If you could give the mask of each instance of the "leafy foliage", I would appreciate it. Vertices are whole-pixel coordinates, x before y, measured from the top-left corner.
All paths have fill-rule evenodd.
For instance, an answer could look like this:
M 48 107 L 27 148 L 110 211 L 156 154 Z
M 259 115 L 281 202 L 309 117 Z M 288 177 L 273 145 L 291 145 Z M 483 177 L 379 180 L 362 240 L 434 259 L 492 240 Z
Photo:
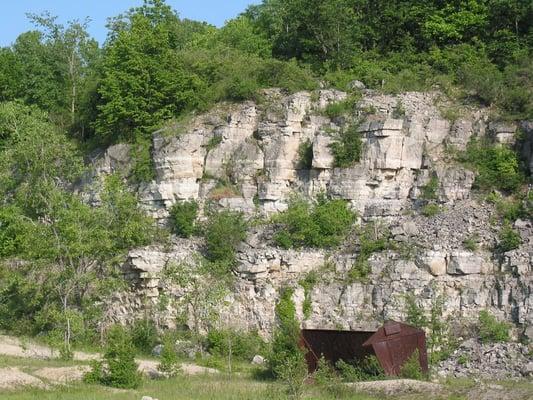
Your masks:
M 425 204 L 422 208 L 421 212 L 424 216 L 429 218 L 433 217 L 437 215 L 441 212 L 441 207 L 437 204 L 436 204 L 432 202 L 431 203 Z
M 205 230 L 204 235 L 206 242 L 206 247 L 208 260 L 231 266 L 235 263 L 236 248 L 246 237 L 247 224 L 242 214 L 225 210 L 219 212 L 215 212 L 210 215 Z
M 470 142 L 465 153 L 460 155 L 460 160 L 470 165 L 477 170 L 476 185 L 482 189 L 489 190 L 494 188 L 508 192 L 514 192 L 519 188 L 523 181 L 523 176 L 520 170 L 518 156 L 514 151 L 505 146 L 495 146 L 487 143 L 474 140 Z
M 358 124 L 350 124 L 348 127 L 342 130 L 338 138 L 332 143 L 330 145 L 331 150 L 334 157 L 334 167 L 347 168 L 351 167 L 360 160 L 362 149 L 362 143 L 361 134 L 358 130 Z
M 436 200 L 438 196 L 439 183 L 438 178 L 436 175 L 432 175 L 428 183 L 422 187 L 422 195 L 421 197 L 426 200 Z
M 158 335 L 156 327 L 153 321 L 146 317 L 145 318 L 136 320 L 131 327 L 130 332 L 131 337 L 133 345 L 135 346 L 136 350 L 145 354 L 150 354 L 153 348 L 157 344 Z
M 448 323 L 442 318 L 444 305 L 446 299 L 444 295 L 438 292 L 435 286 L 432 286 L 433 295 L 431 301 L 431 306 L 429 310 L 426 310 L 420 306 L 414 294 L 405 294 L 406 319 L 407 323 L 419 328 L 427 329 L 428 335 L 428 346 L 430 359 L 429 361 L 433 364 L 447 358 L 457 346 L 457 340 Z
M 501 252 L 505 252 L 513 250 L 519 247 L 522 242 L 522 240 L 520 236 L 509 224 L 505 224 L 500 231 L 499 235 L 499 239 L 498 248 Z
M 483 343 L 496 342 L 506 342 L 510 340 L 509 333 L 509 325 L 505 322 L 500 322 L 492 315 L 486 310 L 479 311 L 479 335 L 480 339 Z
M 272 345 L 272 353 L 268 359 L 271 372 L 277 377 L 287 380 L 292 377 L 297 380 L 301 377 L 299 366 L 303 360 L 303 355 L 299 345 L 300 330 L 299 323 L 296 317 L 296 310 L 292 297 L 294 290 L 290 288 L 284 288 L 281 293 L 280 298 L 275 308 L 278 325 L 274 331 Z M 284 375 L 288 368 L 291 376 Z M 296 376 L 292 376 L 293 372 Z
M 47 111 L 55 122 L 63 128 L 70 127 L 81 138 L 90 130 L 91 114 L 89 108 L 96 92 L 93 83 L 101 52 L 96 41 L 90 37 L 87 31 L 88 21 L 75 20 L 64 26 L 56 22 L 56 18 L 47 13 L 41 15 L 29 14 L 29 19 L 41 31 L 31 31 L 21 34 L 10 48 L 5 48 L 0 51 L 0 101 L 19 99 L 30 105 L 35 105 Z
M 111 175 L 106 181 L 101 196 L 101 207 L 90 207 L 69 190 L 83 172 L 81 157 L 74 143 L 62 132 L 53 126 L 45 113 L 19 103 L 3 103 L 0 107 L 0 125 L 4 134 L 0 157 L 2 165 L 0 174 L 2 201 L 0 205 L 0 222 L 2 229 L 0 236 L 0 254 L 4 260 L 0 264 L 3 289 L 0 295 L 9 306 L 0 311 L 1 324 L 7 329 L 15 329 L 25 333 L 48 333 L 51 338 L 57 338 L 60 331 L 64 332 L 68 348 L 70 341 L 86 340 L 96 325 L 98 310 L 94 305 L 117 284 L 112 263 L 108 268 L 102 267 L 131 247 L 149 244 L 158 234 L 153 221 L 140 211 L 135 197 L 126 188 L 120 178 Z M 83 314 L 80 331 L 88 333 L 80 336 L 75 330 L 78 312 Z M 9 260 L 15 257 L 25 260 L 23 268 L 16 268 Z M 30 302 L 22 296 L 29 295 L 36 299 Z M 18 299 L 19 304 L 15 305 L 9 299 Z
M 314 287 L 318 282 L 318 273 L 315 271 L 310 271 L 305 277 L 305 278 L 299 281 L 300 286 L 304 287 L 304 301 L 302 305 L 302 309 L 304 316 L 306 319 L 310 317 L 312 312 L 312 306 L 311 293 Z
M 284 383 L 288 397 L 296 400 L 302 398 L 305 386 L 305 382 L 308 377 L 307 365 L 304 357 L 302 353 L 293 353 L 295 354 L 290 354 L 282 360 L 280 364 L 276 367 L 274 371 L 278 380 Z
M 179 374 L 181 368 L 175 346 L 175 342 L 171 336 L 167 336 L 163 342 L 163 348 L 160 357 L 160 362 L 158 366 L 158 370 L 164 373 L 168 377 L 173 377 Z
M 191 236 L 195 231 L 195 221 L 197 217 L 198 208 L 198 204 L 193 199 L 192 201 L 178 202 L 173 205 L 170 210 L 170 215 L 173 226 L 173 229 L 176 234 L 182 237 L 187 238 Z
M 202 345 L 201 333 L 215 328 L 219 320 L 224 297 L 228 294 L 229 275 L 225 265 L 220 266 L 216 263 L 210 262 L 200 257 L 198 257 L 190 262 L 185 262 L 178 264 L 170 264 L 165 267 L 164 274 L 164 280 L 187 289 L 183 296 L 174 300 L 173 306 L 178 310 L 178 320 L 184 323 L 190 321 L 190 328 L 193 334 L 192 338 L 198 345 Z
M 420 356 L 418 349 L 416 349 L 411 355 L 404 363 L 401 368 L 399 376 L 406 379 L 422 380 L 426 378 L 424 373 L 422 372 L 421 365 L 419 360 Z
M 340 372 L 343 379 L 348 382 L 355 382 L 371 380 L 379 380 L 385 378 L 385 373 L 376 356 L 372 355 L 360 360 L 355 360 L 351 362 L 340 360 L 336 363 L 336 367 Z
M 362 282 L 366 281 L 368 276 L 371 272 L 371 268 L 368 262 L 368 260 L 373 253 L 382 251 L 389 248 L 389 231 L 376 223 L 369 223 L 364 228 L 359 231 L 359 247 L 357 250 L 358 255 L 350 270 L 348 272 L 348 282 Z
M 327 393 L 334 398 L 338 399 L 343 397 L 348 392 L 346 386 L 342 382 L 341 378 L 333 366 L 322 356 L 318 361 L 317 371 L 315 372 L 314 377 L 316 384 L 320 387 Z
M 226 356 L 229 354 L 229 343 L 231 343 L 231 351 L 233 357 L 246 361 L 250 361 L 256 355 L 266 354 L 267 346 L 266 342 L 261 338 L 257 332 L 244 332 L 227 329 L 222 330 L 212 329 L 208 332 L 206 340 L 207 348 L 211 354 Z
M 134 358 L 135 352 L 134 347 L 130 337 L 123 327 L 114 325 L 108 333 L 107 342 L 103 358 L 106 366 L 104 370 L 97 368 L 92 371 L 92 375 L 96 375 L 101 372 L 99 379 L 100 383 L 117 388 L 134 389 L 140 385 L 141 379 L 141 374 L 137 371 L 138 367 Z
M 305 169 L 312 169 L 313 153 L 313 144 L 309 141 L 311 140 L 307 140 L 299 145 L 298 151 L 298 155 L 300 168 Z
M 300 247 L 304 246 L 313 247 L 333 247 L 339 245 L 347 233 L 355 219 L 355 214 L 349 209 L 346 201 L 342 200 L 330 200 L 321 194 L 313 207 L 305 200 L 295 198 L 291 200 L 288 210 L 279 215 L 274 221 L 282 223 L 282 228 L 275 234 L 274 239 L 279 246 L 286 248 Z

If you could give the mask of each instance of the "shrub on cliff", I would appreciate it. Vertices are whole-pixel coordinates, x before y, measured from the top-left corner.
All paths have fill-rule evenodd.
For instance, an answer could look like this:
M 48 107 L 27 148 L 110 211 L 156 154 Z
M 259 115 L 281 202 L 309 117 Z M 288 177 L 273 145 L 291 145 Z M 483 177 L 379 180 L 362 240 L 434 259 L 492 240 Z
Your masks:
M 520 236 L 509 224 L 505 224 L 501 230 L 499 234 L 499 239 L 498 248 L 502 253 L 516 249 L 520 246 L 522 240 Z
M 331 143 L 330 148 L 334 157 L 334 166 L 340 168 L 347 168 L 351 167 L 360 160 L 362 149 L 362 143 L 361 134 L 358 130 L 358 124 L 351 124 L 343 130 L 335 141 Z
M 215 212 L 210 214 L 208 222 L 205 228 L 204 236 L 206 241 L 207 259 L 210 261 L 230 265 L 234 265 L 237 246 L 244 240 L 246 236 L 247 224 L 242 214 L 235 212 L 224 210 L 226 211 Z
M 170 210 L 171 222 L 174 232 L 179 236 L 184 238 L 188 238 L 194 233 L 195 227 L 195 221 L 197 217 L 198 207 L 197 202 L 193 201 L 177 202 L 172 206 Z
M 276 315 L 278 324 L 273 334 L 272 351 L 269 360 L 269 366 L 273 376 L 282 378 L 284 368 L 290 366 L 297 370 L 298 362 L 303 359 L 302 351 L 299 345 L 300 331 L 299 323 L 296 317 L 296 309 L 292 297 L 294 290 L 291 288 L 286 288 L 282 290 L 280 298 L 275 308 Z
M 505 322 L 500 322 L 492 315 L 486 310 L 479 311 L 479 327 L 478 325 L 479 332 L 479 336 L 480 340 L 484 343 L 497 342 L 504 342 L 509 341 L 509 325 Z
M 296 248 L 305 246 L 310 247 L 324 248 L 333 247 L 339 245 L 348 232 L 355 219 L 355 213 L 349 209 L 348 203 L 344 200 L 332 200 L 321 194 L 313 207 L 306 200 L 300 199 L 292 199 L 287 210 L 276 217 L 274 221 L 282 224 L 282 228 L 275 234 L 274 239 L 277 244 L 284 248 Z
M 474 168 L 477 172 L 475 184 L 479 189 L 489 190 L 494 188 L 508 192 L 513 192 L 517 190 L 523 182 L 524 179 L 519 167 L 518 155 L 511 149 L 505 146 L 495 146 L 485 142 L 474 140 L 468 144 L 467 150 L 460 155 L 460 161 L 464 162 Z

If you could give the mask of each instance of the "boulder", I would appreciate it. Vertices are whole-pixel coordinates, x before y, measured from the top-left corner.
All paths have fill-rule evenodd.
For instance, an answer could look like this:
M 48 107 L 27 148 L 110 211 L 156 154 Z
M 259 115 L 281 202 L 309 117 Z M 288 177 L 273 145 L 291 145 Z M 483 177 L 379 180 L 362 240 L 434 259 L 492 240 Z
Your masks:
M 453 252 L 450 257 L 450 260 L 447 267 L 447 273 L 451 275 L 458 275 L 479 274 L 484 271 L 485 260 L 480 256 L 474 254 L 470 252 Z
M 158 344 L 152 349 L 151 354 L 156 357 L 159 357 L 163 351 L 164 345 L 160 344 Z
M 255 355 L 252 360 L 252 364 L 257 365 L 264 365 L 266 361 L 265 358 L 259 355 Z

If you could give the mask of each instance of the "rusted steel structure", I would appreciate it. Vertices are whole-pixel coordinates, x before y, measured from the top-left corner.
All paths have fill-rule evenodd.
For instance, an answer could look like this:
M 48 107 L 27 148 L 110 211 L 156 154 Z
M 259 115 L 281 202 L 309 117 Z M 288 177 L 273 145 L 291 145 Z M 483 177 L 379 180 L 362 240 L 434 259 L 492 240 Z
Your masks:
M 364 347 L 363 343 L 369 339 L 376 331 L 346 331 L 324 330 L 315 330 L 305 329 L 301 331 L 300 345 L 307 350 L 306 357 L 309 372 L 314 372 L 317 368 L 318 361 L 322 356 L 327 360 L 334 365 L 339 359 L 347 362 L 364 359 L 366 356 L 375 354 L 372 347 Z
M 301 330 L 300 346 L 307 350 L 305 357 L 307 362 L 309 372 L 314 372 L 317 368 L 318 361 L 322 356 L 334 366 L 339 359 L 347 362 L 360 361 L 370 355 L 375 355 L 387 375 L 392 376 L 398 375 L 403 365 L 418 348 L 420 366 L 424 373 L 428 373 L 428 362 L 425 335 L 424 331 L 409 325 L 393 321 L 389 321 L 376 331 L 345 331 L 310 329 Z
M 389 321 L 362 344 L 364 347 L 373 349 L 382 367 L 387 375 L 392 376 L 398 375 L 402 366 L 416 350 L 418 350 L 421 369 L 424 373 L 428 373 L 428 362 L 426 345 L 425 332 L 421 329 L 416 328 L 409 325 L 393 321 Z

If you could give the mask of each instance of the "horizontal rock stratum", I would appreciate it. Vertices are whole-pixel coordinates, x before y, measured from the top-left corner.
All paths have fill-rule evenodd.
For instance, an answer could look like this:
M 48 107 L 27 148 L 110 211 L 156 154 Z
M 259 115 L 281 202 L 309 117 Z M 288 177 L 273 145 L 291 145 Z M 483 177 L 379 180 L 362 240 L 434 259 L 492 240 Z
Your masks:
M 501 318 L 514 322 L 520 331 L 533 324 L 533 281 L 531 272 L 533 252 L 533 227 L 530 221 L 517 221 L 514 226 L 523 239 L 520 248 L 498 256 L 494 253 L 499 227 L 492 224 L 495 208 L 471 191 L 476 174 L 453 160 L 450 150 L 464 150 L 471 137 L 489 137 L 497 143 L 508 144 L 517 125 L 489 123 L 488 112 L 482 109 L 466 111 L 457 121 L 447 121 L 439 110 L 442 105 L 439 93 L 406 93 L 393 96 L 365 90 L 355 115 L 363 146 L 360 162 L 348 168 L 336 168 L 330 145 L 352 121 L 342 116 L 329 118 L 324 111 L 328 105 L 346 99 L 347 93 L 331 90 L 285 94 L 278 89 L 265 90 L 261 103 L 221 104 L 210 112 L 154 133 L 152 154 L 157 179 L 137 188 L 145 210 L 165 225 L 171 205 L 184 200 L 196 200 L 201 206 L 208 202 L 218 208 L 241 211 L 249 217 L 268 217 L 286 209 L 290 198 L 295 194 L 312 199 L 322 192 L 333 198 L 346 199 L 359 216 L 358 224 L 371 223 L 390 232 L 395 248 L 373 254 L 368 261 L 371 271 L 367 280 L 347 282 L 344 277 L 358 255 L 357 238 L 349 237 L 340 249 L 329 251 L 312 249 L 284 250 L 275 246 L 269 225 L 252 228 L 239 250 L 235 284 L 225 310 L 236 327 L 257 329 L 268 337 L 274 322 L 274 308 L 281 288 L 288 285 L 296 288 L 294 296 L 302 326 L 309 328 L 367 329 L 376 327 L 385 319 L 405 318 L 405 294 L 413 294 L 427 310 L 437 295 L 444 298 L 444 318 L 450 316 L 452 323 L 475 318 L 479 310 L 488 308 Z M 122 270 L 131 283 L 130 290 L 116 294 L 110 316 L 112 320 L 129 321 L 144 315 L 147 306 L 168 326 L 175 325 L 177 311 L 171 307 L 159 312 L 156 306 L 163 295 L 181 297 L 187 288 L 169 287 L 161 278 L 161 272 L 167 264 L 191 260 L 203 247 L 200 239 L 174 239 L 171 246 L 132 250 Z M 108 149 L 94 161 L 96 172 L 84 195 L 91 201 L 98 201 L 98 177 L 117 171 L 127 171 L 130 164 L 127 145 L 116 145 Z M 438 182 L 434 199 L 442 211 L 437 215 L 425 216 L 420 213 L 423 189 L 433 178 Z M 308 295 L 311 302 L 311 313 L 305 316 L 302 307 L 305 298 L 304 289 L 297 283 L 312 270 L 319 271 L 320 279 Z M 313 147 L 311 165 L 303 165 L 299 150 L 303 144 Z M 464 249 L 463 241 L 475 237 L 477 250 Z M 230 181 L 232 189 L 221 191 L 217 185 L 221 181 Z M 531 158 L 531 145 L 526 139 L 525 156 Z

